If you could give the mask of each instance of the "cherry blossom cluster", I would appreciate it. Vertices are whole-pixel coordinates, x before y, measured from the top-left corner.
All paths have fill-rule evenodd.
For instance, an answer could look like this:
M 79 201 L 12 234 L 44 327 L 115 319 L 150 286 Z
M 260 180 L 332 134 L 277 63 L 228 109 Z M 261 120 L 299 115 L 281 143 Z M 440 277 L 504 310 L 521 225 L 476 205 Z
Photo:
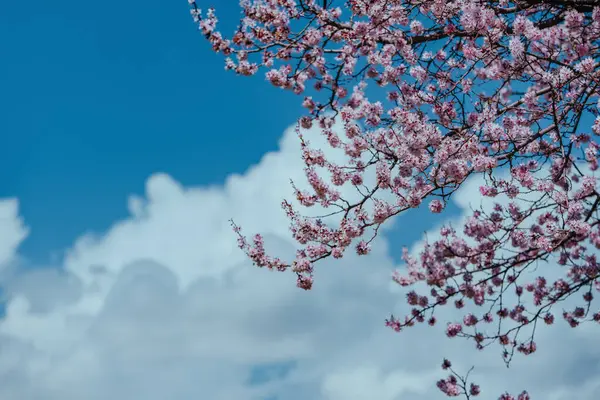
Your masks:
M 397 273 L 393 279 L 410 290 L 407 295 L 409 310 L 404 317 L 390 317 L 386 324 L 398 331 L 422 322 L 436 324 L 435 308 L 450 305 L 466 311 L 462 320 L 448 323 L 447 336 L 470 338 L 479 350 L 493 343 L 502 346 L 507 363 L 515 352 L 527 355 L 537 351 L 534 335 L 538 322 L 551 326 L 557 316 L 574 328 L 586 321 L 600 322 L 600 310 L 594 307 L 594 297 L 600 290 L 600 266 L 597 259 L 600 242 L 598 164 L 600 125 L 600 5 L 591 0 L 241 0 L 243 16 L 238 29 L 228 38 L 218 31 L 218 16 L 212 8 L 203 13 L 194 0 L 189 0 L 192 16 L 214 51 L 225 55 L 225 68 L 246 77 L 263 71 L 269 84 L 300 95 L 306 112 L 297 125 L 309 189 L 293 187 L 297 203 L 281 203 L 299 247 L 295 259 L 287 262 L 266 253 L 261 235 L 248 240 L 234 223 L 240 246 L 257 266 L 296 273 L 298 287 L 311 289 L 315 264 L 327 258 L 341 259 L 349 248 L 361 255 L 368 254 L 381 225 L 401 213 L 423 206 L 439 214 L 465 182 L 478 177 L 486 182 L 478 189 L 482 198 L 494 205 L 476 208 L 460 227 L 446 226 L 416 254 L 404 251 L 405 270 Z M 476 396 L 481 390 L 454 374 L 437 385 L 448 396 Z M 316 127 L 331 148 L 343 151 L 347 161 L 335 163 L 323 149 L 313 148 L 303 132 Z M 297 208 L 317 205 L 333 211 L 318 218 L 303 216 Z M 558 278 L 535 272 L 542 265 L 556 265 Z M 571 309 L 560 309 L 560 304 L 571 296 L 580 302 Z M 527 392 L 515 397 L 505 393 L 500 399 L 529 399 Z M 343 195 L 349 191 L 358 194 L 358 201 Z M 427 285 L 424 294 L 416 290 Z

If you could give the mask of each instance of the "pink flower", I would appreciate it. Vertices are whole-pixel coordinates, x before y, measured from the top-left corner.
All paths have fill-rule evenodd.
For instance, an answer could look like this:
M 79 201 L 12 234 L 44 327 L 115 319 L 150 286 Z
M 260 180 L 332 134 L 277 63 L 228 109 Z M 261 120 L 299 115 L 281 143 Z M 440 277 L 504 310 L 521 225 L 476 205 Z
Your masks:
M 413 20 L 410 25 L 411 32 L 416 35 L 420 35 L 423 34 L 424 30 L 423 24 L 419 21 L 415 20 Z
M 530 396 L 529 395 L 526 391 L 524 391 L 518 396 L 517 400 L 531 400 Z
M 357 254 L 360 255 L 365 255 L 369 253 L 371 249 L 370 248 L 369 243 L 368 245 L 365 241 L 361 241 L 357 244 L 356 248 Z
M 471 382 L 469 392 L 471 396 L 477 396 L 481 393 L 479 385 L 477 385 Z
M 452 366 L 450 361 L 448 359 L 444 359 L 442 365 L 442 369 L 446 370 L 447 369 L 451 367 Z
M 436 200 L 432 200 L 429 205 L 429 208 L 432 213 L 439 213 L 443 210 L 444 206 L 444 205 L 440 200 L 434 199 Z
M 448 337 L 455 337 L 460 333 L 462 332 L 462 326 L 459 324 L 453 323 L 455 324 L 449 324 L 446 330 L 446 333 Z
M 463 322 L 465 326 L 472 326 L 477 324 L 478 320 L 473 314 L 468 314 L 464 317 Z

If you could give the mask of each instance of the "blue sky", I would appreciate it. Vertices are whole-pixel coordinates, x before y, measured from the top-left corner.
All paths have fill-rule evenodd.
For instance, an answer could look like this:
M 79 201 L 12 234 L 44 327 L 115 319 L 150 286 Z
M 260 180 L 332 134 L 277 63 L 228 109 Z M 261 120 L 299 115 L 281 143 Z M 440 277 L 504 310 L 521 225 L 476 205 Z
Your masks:
M 126 215 L 126 195 L 142 191 L 145 179 L 153 172 L 166 171 L 184 184 L 220 184 L 228 174 L 243 171 L 268 151 L 274 150 L 283 130 L 296 119 L 301 110 L 297 97 L 266 85 L 262 76 L 243 80 L 223 70 L 223 57 L 213 54 L 191 20 L 185 1 L 150 0 L 142 3 L 111 0 L 95 4 L 69 0 L 47 3 L 7 2 L 0 13 L 0 36 L 7 39 L 0 42 L 3 61 L 0 65 L 1 108 L 0 129 L 3 139 L 0 155 L 0 197 L 16 196 L 20 199 L 22 213 L 33 228 L 30 236 L 22 245 L 23 252 L 41 262 L 52 252 L 59 251 L 86 230 L 103 231 L 113 219 Z M 223 1 L 231 6 L 220 6 L 226 28 L 237 20 L 237 4 Z
M 275 150 L 282 132 L 301 115 L 300 97 L 270 86 L 261 74 L 251 78 L 238 77 L 224 70 L 222 56 L 213 53 L 191 20 L 185 1 L 151 0 L 140 3 L 109 0 L 100 4 L 75 1 L 61 1 L 33 6 L 22 2 L 8 2 L 0 15 L 0 36 L 11 39 L 0 42 L 4 61 L 0 64 L 1 108 L 0 130 L 4 145 L 0 150 L 0 197 L 17 196 L 20 201 L 22 214 L 33 230 L 21 247 L 23 253 L 35 263 L 55 262 L 63 250 L 78 236 L 87 231 L 102 232 L 116 219 L 127 215 L 126 196 L 142 192 L 145 179 L 154 172 L 166 172 L 184 184 L 221 184 L 230 173 L 241 173 L 267 152 Z M 235 1 L 216 2 L 224 33 L 233 31 L 239 19 L 239 9 Z M 403 233 L 403 245 L 415 240 L 427 225 L 434 223 L 433 217 L 424 212 L 420 216 L 426 218 L 423 228 Z

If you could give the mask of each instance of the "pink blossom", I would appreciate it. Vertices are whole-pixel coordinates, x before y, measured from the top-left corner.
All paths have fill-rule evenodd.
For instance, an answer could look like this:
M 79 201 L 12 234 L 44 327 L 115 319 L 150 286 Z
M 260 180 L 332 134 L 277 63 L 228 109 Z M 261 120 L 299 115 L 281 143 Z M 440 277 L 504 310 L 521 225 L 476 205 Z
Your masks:
M 435 199 L 431 201 L 429 205 L 429 208 L 432 213 L 439 213 L 443 211 L 444 205 L 440 200 Z
M 411 32 L 416 35 L 420 35 L 423 34 L 424 30 L 423 24 L 420 21 L 414 20 L 410 23 Z
M 459 324 L 449 324 L 447 328 L 446 333 L 448 337 L 453 337 L 457 336 L 461 331 L 462 333 L 462 326 Z
M 357 244 L 356 248 L 357 254 L 361 255 L 365 255 L 369 253 L 370 251 L 370 245 L 368 244 L 364 241 L 361 241 Z
M 444 359 L 442 365 L 442 369 L 446 370 L 447 369 L 451 367 L 452 366 L 450 361 L 446 359 Z
M 468 314 L 464 317 L 463 322 L 465 326 L 472 326 L 476 324 L 477 324 L 478 320 L 473 314 Z
M 481 393 L 480 388 L 478 385 L 471 383 L 470 387 L 469 392 L 471 396 L 477 396 Z

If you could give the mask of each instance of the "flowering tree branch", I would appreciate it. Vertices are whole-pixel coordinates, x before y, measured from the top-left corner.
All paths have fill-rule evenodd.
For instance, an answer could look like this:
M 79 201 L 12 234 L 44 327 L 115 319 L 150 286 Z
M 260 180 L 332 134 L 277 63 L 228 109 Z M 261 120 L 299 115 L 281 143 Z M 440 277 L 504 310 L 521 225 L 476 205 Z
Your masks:
M 315 264 L 328 257 L 341 258 L 351 246 L 360 255 L 368 254 L 381 224 L 426 202 L 431 212 L 441 213 L 455 192 L 475 175 L 485 180 L 479 194 L 497 203 L 474 210 L 459 231 L 448 225 L 416 255 L 404 252 L 407 270 L 393 277 L 399 285 L 416 288 L 419 282 L 429 286 L 424 294 L 411 289 L 406 296 L 410 311 L 403 317 L 390 317 L 386 324 L 398 331 L 419 323 L 436 324 L 435 310 L 448 304 L 460 309 L 470 302 L 476 311 L 466 312 L 463 320 L 447 325 L 447 336 L 469 338 L 481 349 L 495 342 L 502 346 L 507 364 L 516 351 L 526 355 L 536 352 L 534 336 L 539 323 L 553 325 L 557 312 L 573 328 L 586 321 L 600 322 L 600 313 L 593 306 L 594 294 L 600 291 L 600 268 L 595 250 L 600 248 L 599 193 L 597 187 L 600 79 L 600 7 L 592 0 L 241 0 L 244 17 L 230 40 L 217 31 L 217 16 L 212 8 L 202 14 L 194 0 L 190 0 L 192 15 L 214 50 L 226 56 L 225 67 L 241 75 L 253 75 L 263 69 L 270 84 L 303 96 L 307 113 L 298 123 L 304 130 L 317 125 L 331 147 L 345 151 L 346 163 L 333 162 L 299 133 L 310 191 L 293 188 L 301 207 L 320 206 L 334 210 L 323 218 L 303 217 L 289 201 L 282 202 L 295 240 L 302 246 L 291 263 L 266 254 L 260 234 L 249 241 L 234 223 L 239 245 L 257 266 L 295 272 L 299 288 L 311 289 Z M 453 372 L 437 385 L 447 396 L 478 396 L 480 388 Z M 557 263 L 563 276 L 551 280 L 535 272 L 538 265 Z M 579 293 L 580 304 L 571 309 L 557 310 L 562 301 Z M 340 187 L 353 187 L 360 198 L 357 202 L 343 198 Z M 376 184 L 367 185 L 366 175 L 374 172 Z M 343 124 L 343 133 L 333 129 L 336 120 Z M 529 399 L 525 391 L 516 398 Z M 500 399 L 515 399 L 506 393 Z

